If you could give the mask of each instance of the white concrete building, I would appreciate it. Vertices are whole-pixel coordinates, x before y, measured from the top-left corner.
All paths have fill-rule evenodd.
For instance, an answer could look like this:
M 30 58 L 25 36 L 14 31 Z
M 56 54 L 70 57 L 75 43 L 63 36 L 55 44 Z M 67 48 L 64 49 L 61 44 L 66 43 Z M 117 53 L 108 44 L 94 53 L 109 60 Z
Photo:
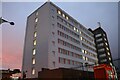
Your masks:
M 68 14 L 64 11 L 52 3 L 50 2 L 46 2 L 39 8 L 30 15 L 27 20 L 27 25 L 25 39 L 24 47 L 23 62 L 22 70 L 25 71 L 27 71 L 27 77 L 31 77 L 33 78 L 38 76 L 38 71 L 41 71 L 42 68 L 46 68 L 53 69 L 57 68 L 62 67 L 68 68 L 75 67 L 83 65 L 87 62 L 89 64 L 93 64 L 97 63 L 97 55 L 94 40 L 94 35 L 86 28 Z

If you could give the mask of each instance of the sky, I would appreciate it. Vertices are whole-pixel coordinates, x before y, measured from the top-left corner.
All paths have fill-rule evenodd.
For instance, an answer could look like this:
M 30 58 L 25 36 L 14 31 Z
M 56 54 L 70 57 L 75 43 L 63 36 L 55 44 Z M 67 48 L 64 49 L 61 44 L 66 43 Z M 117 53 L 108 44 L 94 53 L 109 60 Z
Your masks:
M 2 45 L 2 51 L 0 50 L 2 58 L 2 67 L 0 64 L 0 67 L 7 69 L 9 68 L 12 69 L 17 68 L 21 69 L 22 65 L 22 60 L 24 44 L 25 33 L 27 17 L 28 16 L 45 2 L 2 2 L 2 17 L 7 20 L 10 21 L 14 21 L 15 25 L 14 26 L 7 23 L 3 23 L 0 27 L 0 29 L 2 32 L 2 38 L 0 37 L 0 45 Z M 106 32 L 108 34 L 108 38 L 112 54 L 113 59 L 116 59 L 118 56 L 118 3 L 116 2 L 56 2 L 54 3 L 70 15 L 87 28 L 96 29 L 98 26 L 97 22 L 101 22 L 102 27 Z M 1 60 L 1 56 L 0 58 Z

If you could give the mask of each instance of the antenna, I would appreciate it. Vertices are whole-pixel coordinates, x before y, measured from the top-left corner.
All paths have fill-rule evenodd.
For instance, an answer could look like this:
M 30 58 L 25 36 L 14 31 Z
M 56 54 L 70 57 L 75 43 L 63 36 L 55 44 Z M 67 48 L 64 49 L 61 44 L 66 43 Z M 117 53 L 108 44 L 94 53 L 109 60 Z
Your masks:
M 101 23 L 99 22 L 97 22 L 99 27 L 101 27 Z

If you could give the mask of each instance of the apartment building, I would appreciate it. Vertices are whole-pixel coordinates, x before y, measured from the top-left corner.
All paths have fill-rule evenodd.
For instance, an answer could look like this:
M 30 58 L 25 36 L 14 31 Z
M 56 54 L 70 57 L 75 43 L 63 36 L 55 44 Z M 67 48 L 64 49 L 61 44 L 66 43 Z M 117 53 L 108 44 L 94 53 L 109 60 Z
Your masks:
M 106 32 L 101 28 L 101 26 L 98 27 L 98 28 L 93 31 L 95 39 L 96 47 L 97 55 L 98 59 L 98 63 L 101 64 L 108 64 L 112 66 L 113 66 L 112 58 L 111 51 L 110 49 L 108 40 Z
M 94 39 L 94 34 L 86 28 L 76 20 L 60 8 L 51 2 L 46 2 L 39 8 L 30 15 L 28 16 L 27 21 L 27 25 L 26 30 L 24 47 L 23 62 L 22 71 L 26 72 L 26 76 L 30 78 L 33 78 L 38 77 L 38 71 L 41 71 L 42 68 L 56 69 L 57 68 L 72 68 L 85 65 L 85 63 L 90 64 L 95 64 L 98 62 L 97 57 L 96 49 Z M 86 70 L 91 70 L 92 72 L 92 68 L 88 67 L 90 68 Z M 84 69 L 80 67 L 79 69 L 83 70 L 81 69 Z

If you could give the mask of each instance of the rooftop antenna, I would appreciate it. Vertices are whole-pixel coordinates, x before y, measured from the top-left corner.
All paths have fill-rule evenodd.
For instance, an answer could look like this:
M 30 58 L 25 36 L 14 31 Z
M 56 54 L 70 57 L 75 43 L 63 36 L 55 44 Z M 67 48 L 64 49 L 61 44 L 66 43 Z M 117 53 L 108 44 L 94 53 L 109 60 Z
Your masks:
M 101 23 L 99 22 L 97 22 L 99 27 L 101 27 Z

